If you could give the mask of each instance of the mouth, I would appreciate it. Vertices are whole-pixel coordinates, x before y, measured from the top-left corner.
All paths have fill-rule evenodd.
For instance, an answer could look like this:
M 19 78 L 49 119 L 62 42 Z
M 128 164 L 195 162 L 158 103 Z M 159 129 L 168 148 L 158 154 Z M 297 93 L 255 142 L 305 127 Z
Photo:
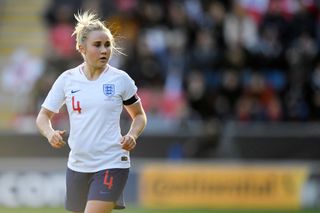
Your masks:
M 107 59 L 107 57 L 102 57 L 98 60 L 106 61 Z

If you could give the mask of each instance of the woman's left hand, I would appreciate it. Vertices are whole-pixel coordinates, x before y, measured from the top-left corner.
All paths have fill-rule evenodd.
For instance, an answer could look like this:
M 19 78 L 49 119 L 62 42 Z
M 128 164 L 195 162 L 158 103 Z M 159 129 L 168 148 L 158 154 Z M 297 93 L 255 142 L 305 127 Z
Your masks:
M 120 142 L 121 146 L 122 144 L 122 149 L 124 149 L 128 151 L 130 151 L 135 148 L 136 144 L 136 141 L 134 137 L 130 135 L 127 135 L 123 136 Z

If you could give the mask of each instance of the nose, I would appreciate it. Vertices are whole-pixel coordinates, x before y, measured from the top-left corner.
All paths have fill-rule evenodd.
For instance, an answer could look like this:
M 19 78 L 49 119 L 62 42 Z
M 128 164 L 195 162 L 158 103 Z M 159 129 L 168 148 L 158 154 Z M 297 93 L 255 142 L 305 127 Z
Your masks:
M 107 48 L 104 46 L 102 46 L 100 50 L 102 54 L 103 53 L 106 53 L 107 52 Z

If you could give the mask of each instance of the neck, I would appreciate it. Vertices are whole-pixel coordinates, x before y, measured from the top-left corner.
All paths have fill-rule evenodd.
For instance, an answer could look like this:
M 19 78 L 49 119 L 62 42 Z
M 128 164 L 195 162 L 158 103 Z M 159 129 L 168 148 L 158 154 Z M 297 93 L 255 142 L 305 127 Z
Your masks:
M 94 80 L 98 79 L 101 74 L 106 68 L 107 66 L 106 67 L 98 68 L 91 67 L 86 64 L 85 65 L 83 68 L 83 71 L 85 75 L 88 80 Z

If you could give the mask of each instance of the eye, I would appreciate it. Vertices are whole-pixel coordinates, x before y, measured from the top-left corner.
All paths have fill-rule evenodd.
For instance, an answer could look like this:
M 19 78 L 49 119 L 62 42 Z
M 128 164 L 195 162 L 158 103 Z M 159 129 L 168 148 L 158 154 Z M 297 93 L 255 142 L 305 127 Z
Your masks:
M 110 41 L 108 41 L 105 43 L 105 47 L 110 47 L 111 45 Z

